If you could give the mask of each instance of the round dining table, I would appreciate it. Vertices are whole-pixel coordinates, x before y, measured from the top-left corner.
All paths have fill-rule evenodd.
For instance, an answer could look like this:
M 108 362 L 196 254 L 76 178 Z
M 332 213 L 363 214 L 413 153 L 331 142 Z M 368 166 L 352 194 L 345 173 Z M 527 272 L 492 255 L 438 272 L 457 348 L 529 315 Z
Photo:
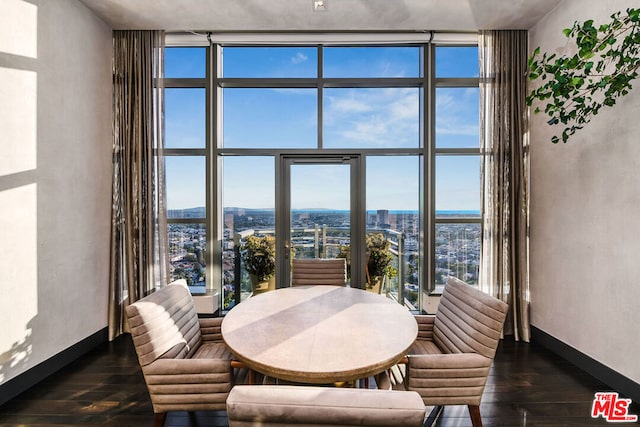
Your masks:
M 413 316 L 406 308 L 394 301 L 381 295 L 354 288 L 320 285 L 283 288 L 251 297 L 230 310 L 222 321 L 222 337 L 234 356 L 248 367 L 267 376 L 294 382 L 324 384 L 361 379 L 385 371 L 403 358 L 417 337 L 417 324 Z

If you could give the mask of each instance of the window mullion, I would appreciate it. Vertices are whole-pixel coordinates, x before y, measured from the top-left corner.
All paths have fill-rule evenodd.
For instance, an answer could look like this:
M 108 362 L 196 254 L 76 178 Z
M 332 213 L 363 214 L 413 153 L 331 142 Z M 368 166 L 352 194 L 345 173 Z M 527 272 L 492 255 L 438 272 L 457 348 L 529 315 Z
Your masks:
M 317 48 L 318 49 L 317 58 L 317 91 L 318 89 L 317 98 L 317 147 L 320 151 L 323 149 L 324 139 L 323 127 L 324 91 L 324 64 L 323 47 L 319 45 Z

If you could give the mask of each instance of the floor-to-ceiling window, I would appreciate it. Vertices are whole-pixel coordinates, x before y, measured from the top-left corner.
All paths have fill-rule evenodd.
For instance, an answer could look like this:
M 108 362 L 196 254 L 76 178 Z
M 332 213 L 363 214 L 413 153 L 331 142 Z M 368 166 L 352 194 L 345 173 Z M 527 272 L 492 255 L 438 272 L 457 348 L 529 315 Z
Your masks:
M 479 213 L 478 71 L 477 48 L 412 42 L 380 45 L 242 45 L 223 43 L 200 47 L 167 47 L 165 86 L 167 90 L 165 111 L 168 213 L 172 278 L 185 278 L 196 292 L 199 286 L 219 292 L 221 308 L 228 309 L 250 295 L 251 287 L 242 256 L 242 245 L 248 236 L 273 236 L 276 240 L 278 286 L 287 286 L 291 257 L 347 257 L 350 286 L 366 288 L 370 275 L 371 242 L 384 240 L 392 262 L 385 271 L 382 292 L 415 310 L 421 309 L 421 293 L 436 291 L 447 275 L 455 275 L 472 283 L 477 279 L 480 244 Z
M 433 151 L 435 155 L 434 175 L 435 201 L 434 233 L 431 241 L 434 246 L 432 289 L 440 289 L 446 282 L 446 276 L 453 275 L 471 284 L 478 284 L 481 239 L 480 194 L 480 178 L 478 53 L 477 46 L 468 47 L 452 46 L 436 46 L 434 62 L 435 73 L 434 80 L 435 124 L 433 128 Z
M 208 51 L 207 47 L 166 48 L 165 69 L 165 151 L 167 206 L 167 217 L 169 237 L 170 276 L 172 280 L 185 279 L 193 293 L 205 293 L 207 278 L 207 267 L 211 261 L 207 248 L 207 238 L 211 233 L 207 226 L 207 162 L 208 96 L 207 61 Z

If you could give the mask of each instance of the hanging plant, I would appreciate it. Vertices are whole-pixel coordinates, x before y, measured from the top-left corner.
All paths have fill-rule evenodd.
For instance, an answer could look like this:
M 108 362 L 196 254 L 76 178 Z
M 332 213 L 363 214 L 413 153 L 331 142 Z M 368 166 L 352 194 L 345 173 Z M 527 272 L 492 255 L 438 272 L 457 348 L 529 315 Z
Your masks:
M 638 77 L 638 70 L 640 66 L 640 9 L 627 9 L 626 13 L 617 12 L 612 15 L 609 23 L 595 26 L 593 19 L 582 22 L 574 22 L 573 27 L 563 30 L 566 37 L 575 41 L 577 52 L 572 55 L 559 56 L 554 53 L 540 53 L 540 47 L 536 48 L 528 61 L 529 79 L 543 81 L 542 85 L 532 91 L 526 99 L 527 105 L 531 106 L 536 100 L 545 103 L 543 109 L 536 105 L 535 114 L 544 111 L 550 118 L 547 124 L 554 125 L 562 124 L 564 128 L 561 133 L 552 136 L 551 142 L 567 141 L 569 137 L 579 130 L 597 114 L 603 106 L 611 107 L 616 104 L 616 99 L 627 94 L 632 88 L 631 82 Z

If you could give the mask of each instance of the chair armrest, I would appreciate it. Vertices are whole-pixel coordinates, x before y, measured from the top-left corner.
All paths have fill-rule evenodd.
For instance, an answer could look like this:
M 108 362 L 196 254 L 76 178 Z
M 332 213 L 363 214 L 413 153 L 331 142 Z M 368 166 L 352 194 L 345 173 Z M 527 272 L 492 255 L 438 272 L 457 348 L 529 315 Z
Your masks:
M 413 315 L 416 321 L 418 326 L 418 333 L 417 340 L 432 341 L 433 337 L 434 323 L 435 319 L 435 315 Z M 407 355 L 398 362 L 398 364 L 403 364 L 405 365 L 409 363 Z
M 228 393 L 233 386 L 233 378 L 229 360 L 211 359 L 159 359 L 143 368 L 144 377 L 153 403 L 155 412 L 160 412 L 172 410 L 184 410 L 190 407 L 194 410 L 207 409 L 222 409 Z
M 159 359 L 144 367 L 143 368 L 144 377 L 167 376 L 197 375 L 206 374 L 231 374 L 231 365 L 230 360 L 218 359 Z
M 405 379 L 405 386 L 407 390 L 417 391 L 423 399 L 425 405 L 479 405 L 490 369 L 492 360 L 479 354 L 457 353 L 455 354 L 436 354 L 412 355 L 408 357 L 409 362 Z
M 215 318 L 200 318 L 198 319 L 200 327 L 202 340 L 206 342 L 207 341 L 211 341 L 222 342 L 223 340 L 221 332 L 222 317 Z
M 478 368 L 484 369 L 491 367 L 492 360 L 479 354 L 471 353 L 454 353 L 452 354 L 437 354 L 415 355 L 408 355 L 408 364 L 410 369 L 422 369 L 445 370 L 455 370 L 462 369 L 462 370 Z
M 414 315 L 415 318 L 418 325 L 418 335 L 417 340 L 431 340 L 433 337 L 433 331 L 434 327 L 435 315 Z

